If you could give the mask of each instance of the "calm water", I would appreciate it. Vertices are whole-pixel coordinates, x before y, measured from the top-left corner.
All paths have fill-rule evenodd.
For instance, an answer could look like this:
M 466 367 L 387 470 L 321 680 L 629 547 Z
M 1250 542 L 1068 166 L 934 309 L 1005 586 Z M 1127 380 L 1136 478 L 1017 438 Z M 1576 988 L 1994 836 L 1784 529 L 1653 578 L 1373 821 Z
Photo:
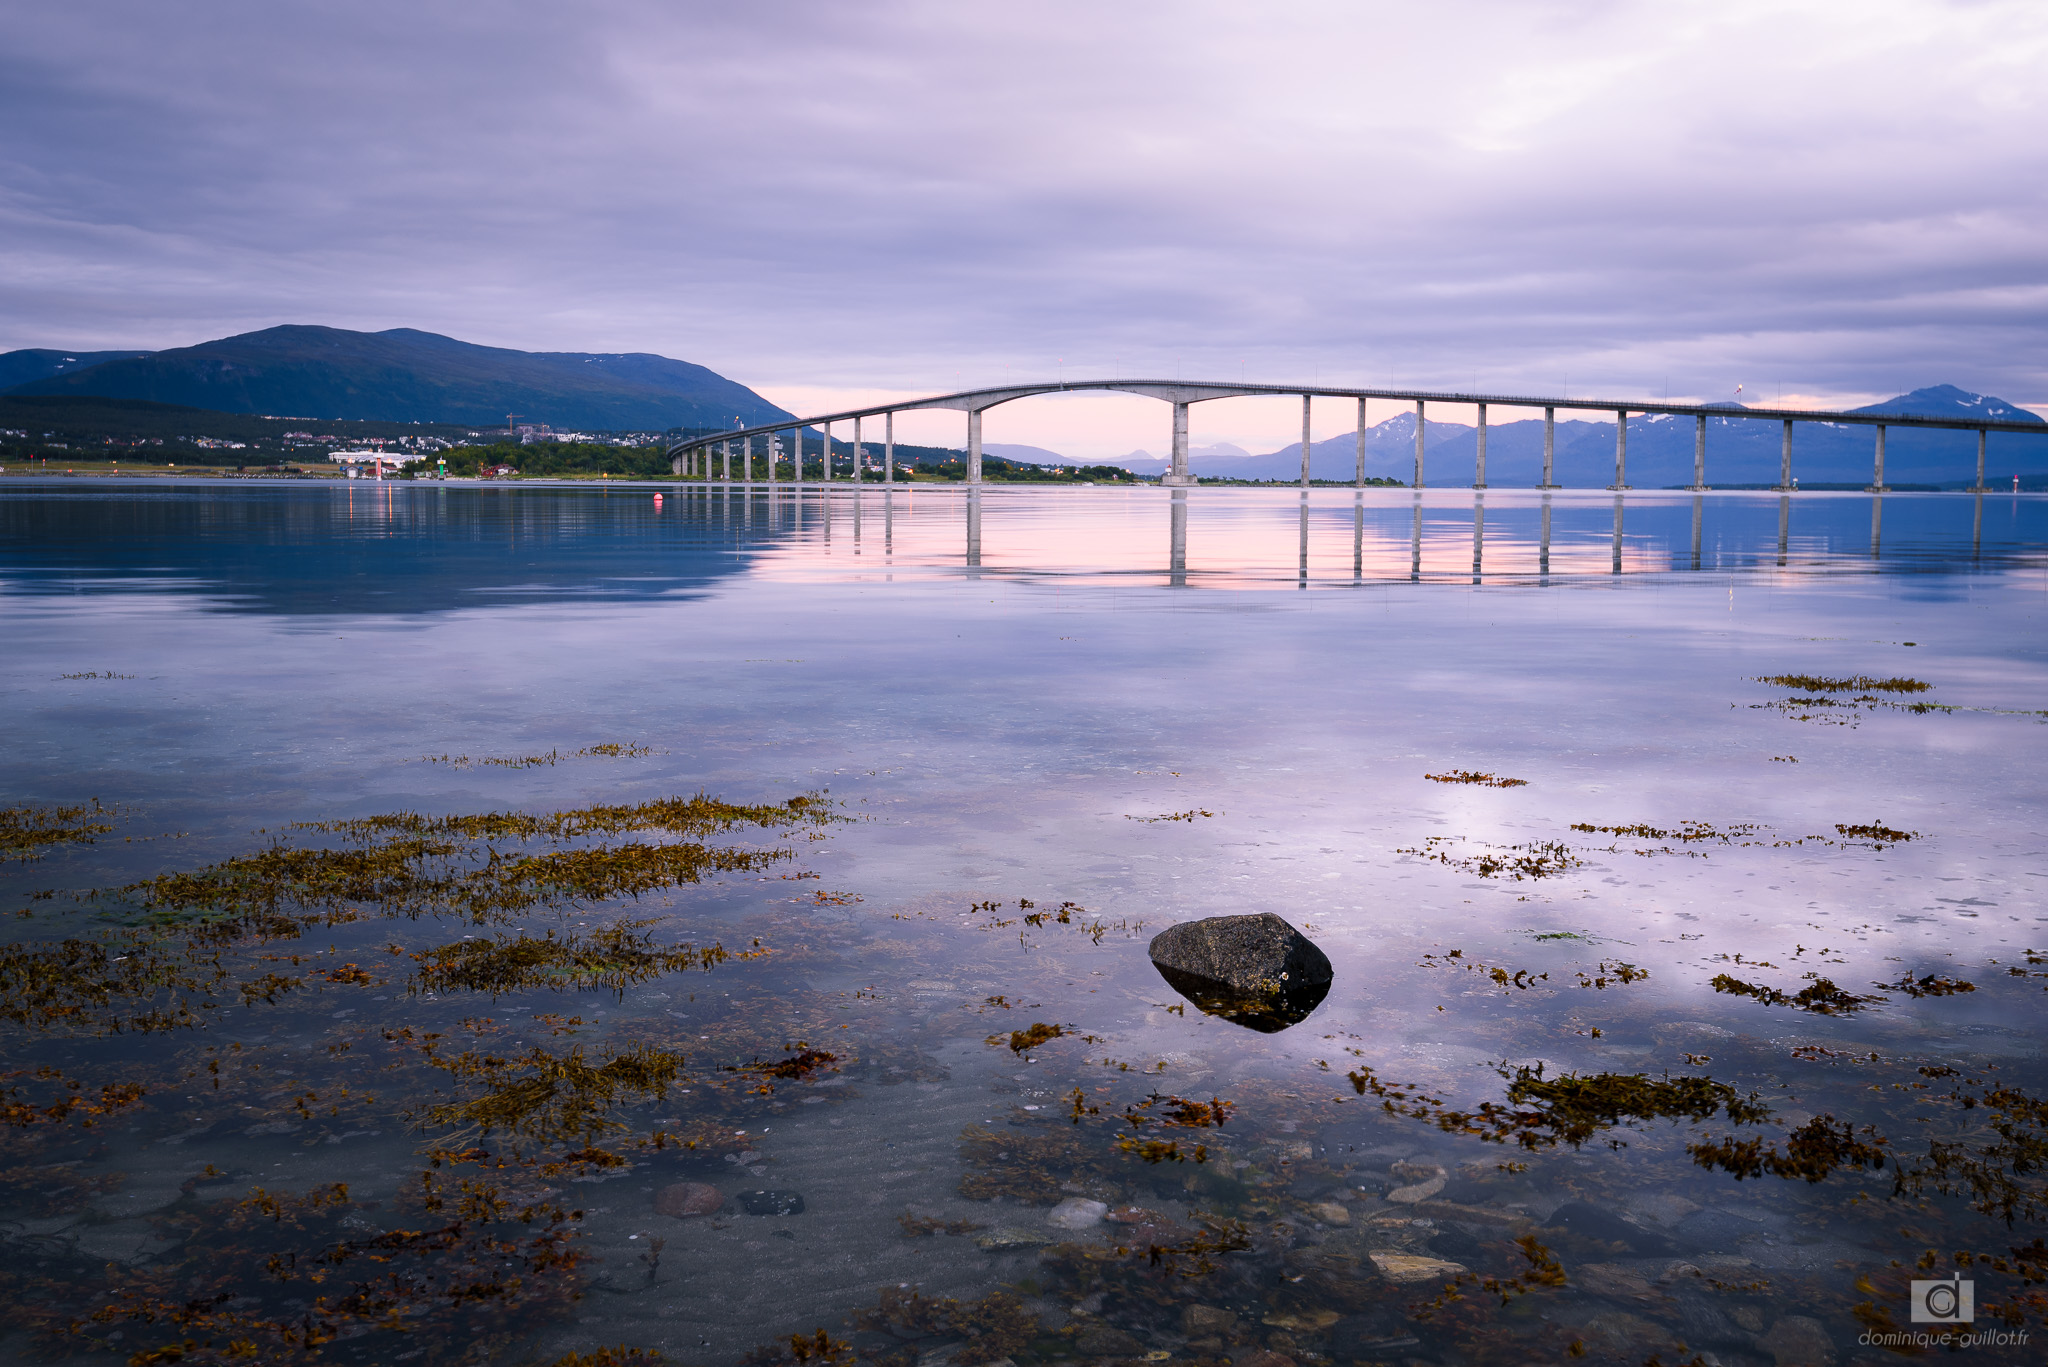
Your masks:
M 1870 1334 L 1978 1331 L 1988 1360 L 2040 1360 L 2042 1163 L 2048 1156 L 2048 916 L 2040 817 L 2048 755 L 2048 502 L 2038 497 L 1602 494 L 1049 490 L 756 493 L 610 488 L 9 483 L 0 489 L 5 834 L 7 1147 L 0 1169 L 0 1349 L 10 1360 L 539 1364 L 634 1347 L 675 1362 L 1058 1360 L 1435 1364 L 1880 1362 Z M 1149 938 L 1179 920 L 1258 911 L 1282 914 L 1332 958 L 1335 985 L 1307 1020 L 1264 1034 L 1184 1002 L 1147 961 Z M 1975 1320 L 1914 1325 L 1912 1280 L 1970 1278 Z M 740 809 L 649 806 L 703 792 Z M 20 844 L 50 826 L 94 838 Z

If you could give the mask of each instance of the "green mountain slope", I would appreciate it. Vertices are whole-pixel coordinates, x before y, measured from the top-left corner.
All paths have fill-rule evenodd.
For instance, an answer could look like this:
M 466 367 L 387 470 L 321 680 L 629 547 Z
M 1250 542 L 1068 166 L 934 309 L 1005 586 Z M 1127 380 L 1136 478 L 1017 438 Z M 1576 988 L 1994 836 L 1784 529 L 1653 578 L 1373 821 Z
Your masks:
M 63 373 L 82 370 L 113 360 L 149 356 L 147 351 L 67 351 L 43 348 L 32 348 L 0 353 L 0 392 Z
M 136 399 L 230 412 L 310 418 L 504 425 L 508 414 L 561 429 L 643 430 L 719 427 L 766 422 L 789 415 L 745 387 L 697 365 L 649 354 L 532 353 L 476 345 L 410 328 L 368 333 L 296 324 L 71 370 L 15 386 L 8 393 Z

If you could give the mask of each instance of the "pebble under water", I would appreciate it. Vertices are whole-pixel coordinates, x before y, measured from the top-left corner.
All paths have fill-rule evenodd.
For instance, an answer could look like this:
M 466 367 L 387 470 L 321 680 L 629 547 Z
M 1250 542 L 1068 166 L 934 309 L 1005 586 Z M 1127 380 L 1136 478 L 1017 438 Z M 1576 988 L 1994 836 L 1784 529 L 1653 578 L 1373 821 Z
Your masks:
M 755 490 L 10 480 L 0 492 L 0 670 L 10 741 L 0 753 L 1 1359 L 95 1364 L 1188 1364 L 1192 1367 L 1878 1364 L 1924 1348 L 2038 1362 L 2048 1324 L 2048 877 L 2040 826 L 2048 761 L 2048 500 L 2024 495 L 1561 495 L 1341 490 Z M 1175 923 L 1256 913 L 1278 914 L 1330 959 L 1328 992 L 1238 1008 L 1155 969 L 1147 944 Z

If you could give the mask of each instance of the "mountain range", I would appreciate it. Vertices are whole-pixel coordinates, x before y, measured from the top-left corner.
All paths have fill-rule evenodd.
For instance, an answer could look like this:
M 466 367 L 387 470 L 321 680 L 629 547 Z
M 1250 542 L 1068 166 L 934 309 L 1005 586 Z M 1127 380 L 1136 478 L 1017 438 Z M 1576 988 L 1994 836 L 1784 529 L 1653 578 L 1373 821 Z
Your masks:
M 702 366 L 649 353 L 533 353 L 479 345 L 409 328 L 366 333 L 319 326 L 287 325 L 185 347 L 153 352 L 71 352 L 31 349 L 0 354 L 0 392 L 21 396 L 82 396 L 149 401 L 224 412 L 325 420 L 371 420 L 505 426 L 509 415 L 558 428 L 615 431 L 723 428 L 769 422 L 792 416 L 751 390 Z
M 1987 450 L 1988 479 L 2048 471 L 2048 423 L 2013 403 L 1939 384 L 1853 411 L 2044 424 L 2042 436 L 1990 433 Z M 1707 478 L 1709 485 L 1775 484 L 1780 470 L 1781 425 L 1775 420 L 1744 419 L 1740 405 L 1728 405 L 1729 416 L 1708 419 Z M 1969 431 L 1893 428 L 1887 431 L 1886 483 L 1965 483 L 1975 477 L 1976 436 Z M 1868 483 L 1873 471 L 1874 430 L 1862 425 L 1799 423 L 1794 432 L 1793 474 L 1803 483 Z M 1627 475 L 1631 486 L 1651 489 L 1691 483 L 1695 427 L 1691 417 L 1635 415 L 1629 419 Z M 1561 417 L 1556 426 L 1553 481 L 1568 488 L 1603 487 L 1614 483 L 1615 423 Z M 1540 417 L 1489 423 L 1487 482 L 1496 487 L 1533 487 L 1540 479 L 1543 425 Z M 1425 434 L 1425 483 L 1453 487 L 1474 483 L 1477 440 L 1473 425 L 1429 420 Z M 1218 447 L 1190 447 L 1190 468 L 1198 475 L 1259 480 L 1298 480 L 1302 448 L 1298 442 L 1264 455 L 1232 455 Z M 1415 418 L 1412 407 L 1367 428 L 1366 474 L 1408 481 L 1413 478 Z M 1350 431 L 1311 443 L 1311 474 L 1316 479 L 1349 481 L 1356 469 L 1356 435 Z M 1164 471 L 1168 460 L 1136 451 L 1120 462 L 1138 474 Z

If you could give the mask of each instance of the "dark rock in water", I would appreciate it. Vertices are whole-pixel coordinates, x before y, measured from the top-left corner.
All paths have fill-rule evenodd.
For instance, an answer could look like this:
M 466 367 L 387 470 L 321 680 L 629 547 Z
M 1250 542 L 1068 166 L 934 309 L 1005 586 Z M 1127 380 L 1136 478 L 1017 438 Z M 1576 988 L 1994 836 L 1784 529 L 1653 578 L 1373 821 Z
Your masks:
M 1276 1033 L 1306 1018 L 1328 994 L 1334 971 L 1324 953 L 1281 917 L 1266 912 L 1258 915 L 1216 917 L 1174 925 L 1152 940 L 1148 953 L 1168 984 L 1206 1013 L 1264 1033 Z
M 1573 1201 L 1559 1207 L 1546 1222 L 1546 1228 L 1563 1228 L 1575 1234 L 1609 1244 L 1620 1243 L 1645 1256 L 1662 1256 L 1676 1252 L 1676 1247 L 1670 1239 L 1638 1226 L 1587 1202 Z
M 1468 1232 L 1454 1228 L 1445 1228 L 1428 1240 L 1428 1246 L 1431 1251 L 1445 1258 L 1470 1264 L 1480 1259 L 1483 1252 L 1480 1240 Z
M 1085 1330 L 1073 1341 L 1079 1352 L 1088 1356 L 1139 1357 L 1144 1351 L 1143 1343 L 1131 1334 L 1106 1326 L 1097 1326 Z
M 1689 1246 L 1708 1249 L 1734 1249 L 1743 1238 L 1752 1238 L 1771 1231 L 1776 1222 L 1761 1218 L 1761 1213 L 1751 1214 L 1740 1208 L 1735 1209 L 1708 1207 L 1688 1215 L 1676 1225 L 1674 1232 Z
M 740 1200 L 748 1215 L 765 1216 L 771 1215 L 782 1216 L 802 1213 L 805 1207 L 804 1199 L 800 1194 L 761 1190 L 741 1193 Z
M 1344 1317 L 1329 1332 L 1331 1342 L 1329 1357 L 1339 1361 L 1351 1361 L 1359 1358 L 1404 1357 L 1410 1356 L 1397 1350 L 1417 1346 L 1421 1340 L 1414 1336 L 1400 1314 L 1376 1307 L 1368 1312 Z

